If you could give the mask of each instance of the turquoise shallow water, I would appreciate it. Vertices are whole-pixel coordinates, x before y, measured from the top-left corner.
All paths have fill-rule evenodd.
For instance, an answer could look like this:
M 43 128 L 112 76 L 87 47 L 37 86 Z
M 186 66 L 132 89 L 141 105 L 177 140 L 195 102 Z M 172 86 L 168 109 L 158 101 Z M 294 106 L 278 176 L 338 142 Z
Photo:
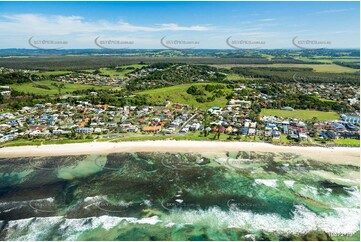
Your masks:
M 332 165 L 304 158 L 296 154 L 283 153 L 241 152 L 218 153 L 212 156 L 193 153 L 118 153 L 103 155 L 0 159 L 0 240 L 7 240 L 332 240 L 359 240 L 359 184 L 355 178 L 359 176 L 359 167 L 347 165 Z

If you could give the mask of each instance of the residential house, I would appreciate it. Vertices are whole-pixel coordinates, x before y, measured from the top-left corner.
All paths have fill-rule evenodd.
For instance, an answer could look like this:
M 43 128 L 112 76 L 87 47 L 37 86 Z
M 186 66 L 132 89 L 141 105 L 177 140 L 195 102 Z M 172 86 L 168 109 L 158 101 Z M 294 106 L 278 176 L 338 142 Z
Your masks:
M 143 131 L 146 132 L 150 132 L 157 133 L 161 131 L 162 130 L 162 126 L 158 125 L 160 126 L 147 126 L 143 127 Z
M 343 121 L 351 123 L 360 123 L 360 117 L 359 115 L 351 114 L 342 114 L 341 117 Z
M 81 129 L 80 127 L 76 129 L 76 132 L 79 133 L 89 134 L 92 133 L 93 129 L 93 128 L 82 127 Z

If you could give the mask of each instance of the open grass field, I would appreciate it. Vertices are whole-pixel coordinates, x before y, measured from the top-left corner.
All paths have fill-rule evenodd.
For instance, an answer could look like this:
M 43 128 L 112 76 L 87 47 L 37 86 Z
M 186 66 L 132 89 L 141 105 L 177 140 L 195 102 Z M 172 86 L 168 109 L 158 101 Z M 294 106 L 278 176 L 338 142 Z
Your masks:
M 262 80 L 262 78 L 247 78 L 241 75 L 235 74 L 227 74 L 226 78 L 225 79 L 225 80 L 232 81 L 249 81 Z
M 49 80 L 45 80 L 43 81 L 38 81 L 37 83 L 45 85 L 50 88 L 49 90 L 44 88 L 38 87 L 34 84 L 30 82 L 29 83 L 17 84 L 10 85 L 11 88 L 17 91 L 21 92 L 37 94 L 46 95 L 52 95 L 59 94 L 59 91 L 57 87 L 50 85 L 53 83 L 61 84 L 57 82 Z M 89 89 L 93 88 L 97 90 L 104 89 L 112 89 L 112 87 L 104 86 L 97 86 L 81 84 L 74 84 L 64 83 L 65 87 L 61 89 L 61 94 L 71 93 L 76 90 L 80 90 Z
M 53 76 L 57 76 L 70 74 L 73 72 L 71 71 L 43 71 L 42 73 L 42 71 L 36 74 L 41 75 L 42 75 L 46 77 L 53 75 Z
M 315 58 L 297 57 L 295 57 L 295 59 L 300 60 L 306 62 L 316 62 L 328 64 L 335 62 L 356 62 L 356 63 L 360 62 L 359 58 L 355 57 L 349 57 L 331 58 L 323 57 Z
M 332 60 L 331 59 L 323 58 L 314 58 L 298 57 L 294 57 L 294 59 L 303 61 L 304 62 L 316 62 L 326 64 L 332 64 Z
M 267 58 L 267 60 L 271 61 L 274 57 L 274 56 L 267 54 L 263 54 L 262 52 L 261 56 L 265 58 Z
M 123 69 L 120 71 L 118 71 L 114 68 L 100 68 L 101 74 L 105 75 L 109 75 L 111 77 L 126 77 L 127 74 L 137 69 L 139 69 L 147 65 L 144 64 L 134 64 L 130 65 L 119 66 L 116 68 Z M 57 71 L 41 71 L 37 74 L 47 77 L 52 76 L 50 75 L 57 76 L 71 74 L 74 72 L 72 71 L 61 70 Z M 89 69 L 85 70 L 81 70 L 83 71 L 81 72 L 92 73 L 96 70 L 95 69 Z M 126 69 L 130 67 L 134 69 Z
M 311 68 L 316 72 L 338 73 L 349 73 L 358 72 L 356 71 L 358 70 L 347 67 L 341 66 L 334 64 L 219 64 L 215 65 L 211 65 L 219 68 L 229 68 L 229 69 L 233 67 L 271 67 L 278 68 L 282 67 L 295 68 Z
M 207 109 L 214 106 L 224 107 L 227 103 L 225 96 L 220 97 L 213 101 L 212 102 L 200 103 L 196 101 L 196 97 L 187 93 L 187 89 L 192 85 L 199 86 L 204 86 L 207 84 L 213 84 L 211 83 L 198 83 L 196 84 L 188 84 L 156 89 L 139 92 L 138 94 L 143 95 L 147 95 L 147 99 L 155 103 L 161 104 L 168 100 L 172 101 L 174 103 L 179 103 L 186 104 L 203 109 Z M 224 91 L 228 93 L 232 90 L 225 88 Z
M 115 70 L 117 69 L 109 68 L 101 68 L 99 69 L 103 75 L 108 75 L 111 77 L 119 77 L 123 78 L 127 76 L 126 75 L 133 71 L 137 69 L 139 69 L 147 65 L 138 64 L 134 64 L 132 65 L 120 66 L 116 67 L 123 70 L 119 71 Z M 135 68 L 133 69 L 126 69 L 130 67 Z
M 261 115 L 272 116 L 276 116 L 288 118 L 295 118 L 299 119 L 308 120 L 312 119 L 314 117 L 321 121 L 331 120 L 335 120 L 339 119 L 339 115 L 335 112 L 326 112 L 314 110 L 298 110 L 290 111 L 275 109 L 262 109 L 261 114 Z
M 243 80 L 244 78 L 243 76 L 236 74 L 229 74 L 228 76 L 227 74 L 226 80 L 232 81 L 236 81 Z

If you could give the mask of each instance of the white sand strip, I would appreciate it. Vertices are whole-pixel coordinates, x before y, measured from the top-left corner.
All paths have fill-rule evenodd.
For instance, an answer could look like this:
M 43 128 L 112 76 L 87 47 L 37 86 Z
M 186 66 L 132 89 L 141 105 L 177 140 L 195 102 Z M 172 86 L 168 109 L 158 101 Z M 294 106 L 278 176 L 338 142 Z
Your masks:
M 360 160 L 360 148 L 336 147 L 332 148 L 316 147 L 286 146 L 279 146 L 266 143 L 246 142 L 230 142 L 208 141 L 135 141 L 133 142 L 117 142 L 119 143 L 107 142 L 77 143 L 71 144 L 48 145 L 34 146 L 8 147 L 0 148 L 0 158 L 20 157 L 43 156 L 59 156 L 74 155 L 97 154 L 105 154 L 121 152 L 188 152 L 213 153 L 231 151 L 247 151 L 270 152 L 283 152 L 298 153 L 306 157 L 315 159 L 326 162 L 341 164 L 351 164 L 359 166 Z

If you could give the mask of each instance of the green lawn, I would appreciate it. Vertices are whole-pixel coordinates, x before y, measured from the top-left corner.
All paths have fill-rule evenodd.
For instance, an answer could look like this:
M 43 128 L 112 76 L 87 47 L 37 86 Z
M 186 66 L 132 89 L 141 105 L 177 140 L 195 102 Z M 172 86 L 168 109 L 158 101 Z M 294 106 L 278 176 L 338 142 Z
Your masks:
M 243 81 L 247 81 L 262 80 L 261 78 L 251 78 L 249 77 L 245 78 L 244 76 L 236 74 L 227 74 L 226 78 L 225 79 L 225 80 L 234 81 L 238 81 L 242 80 Z
M 204 86 L 207 84 L 215 84 L 213 83 L 199 83 L 195 84 L 190 84 L 174 86 L 169 87 L 150 90 L 139 92 L 138 94 L 142 95 L 146 95 L 148 100 L 158 104 L 162 104 L 169 99 L 173 103 L 179 103 L 186 104 L 203 109 L 207 109 L 213 106 L 225 107 L 227 103 L 225 96 L 220 97 L 211 102 L 200 103 L 196 101 L 196 96 L 191 95 L 186 92 L 189 87 L 193 85 L 198 86 Z M 229 93 L 233 90 L 225 88 L 224 92 Z M 224 83 L 220 85 L 225 85 Z
M 30 82 L 28 83 L 16 84 L 10 85 L 11 88 L 17 91 L 21 92 L 39 94 L 46 95 L 46 94 L 50 95 L 54 95 L 59 93 L 58 88 L 50 84 L 53 83 L 62 84 L 59 82 L 49 80 L 45 80 L 43 81 L 37 81 L 37 83 L 41 84 L 50 88 L 50 90 L 36 86 L 35 84 Z M 112 87 L 104 86 L 99 86 L 80 84 L 73 84 L 65 83 L 64 82 L 65 88 L 61 89 L 61 94 L 70 93 L 76 90 L 80 90 L 89 89 L 93 88 L 97 90 L 104 89 L 112 89 Z
M 244 78 L 243 76 L 236 74 L 228 74 L 226 78 L 226 80 L 232 81 L 236 81 L 243 80 Z
M 341 145 L 356 146 L 360 146 L 360 140 L 358 139 L 335 139 L 337 140 L 333 140 L 334 144 Z
M 291 139 L 288 139 L 287 136 L 288 135 L 282 134 L 280 138 L 278 139 L 272 139 L 272 143 L 279 144 L 288 144 L 297 143 L 297 142 Z
M 272 116 L 277 116 L 287 118 L 295 118 L 299 119 L 308 120 L 312 119 L 314 117 L 321 121 L 331 120 L 335 120 L 339 119 L 339 115 L 335 112 L 326 112 L 314 110 L 298 110 L 290 111 L 275 109 L 262 109 L 261 114 L 261 115 Z

